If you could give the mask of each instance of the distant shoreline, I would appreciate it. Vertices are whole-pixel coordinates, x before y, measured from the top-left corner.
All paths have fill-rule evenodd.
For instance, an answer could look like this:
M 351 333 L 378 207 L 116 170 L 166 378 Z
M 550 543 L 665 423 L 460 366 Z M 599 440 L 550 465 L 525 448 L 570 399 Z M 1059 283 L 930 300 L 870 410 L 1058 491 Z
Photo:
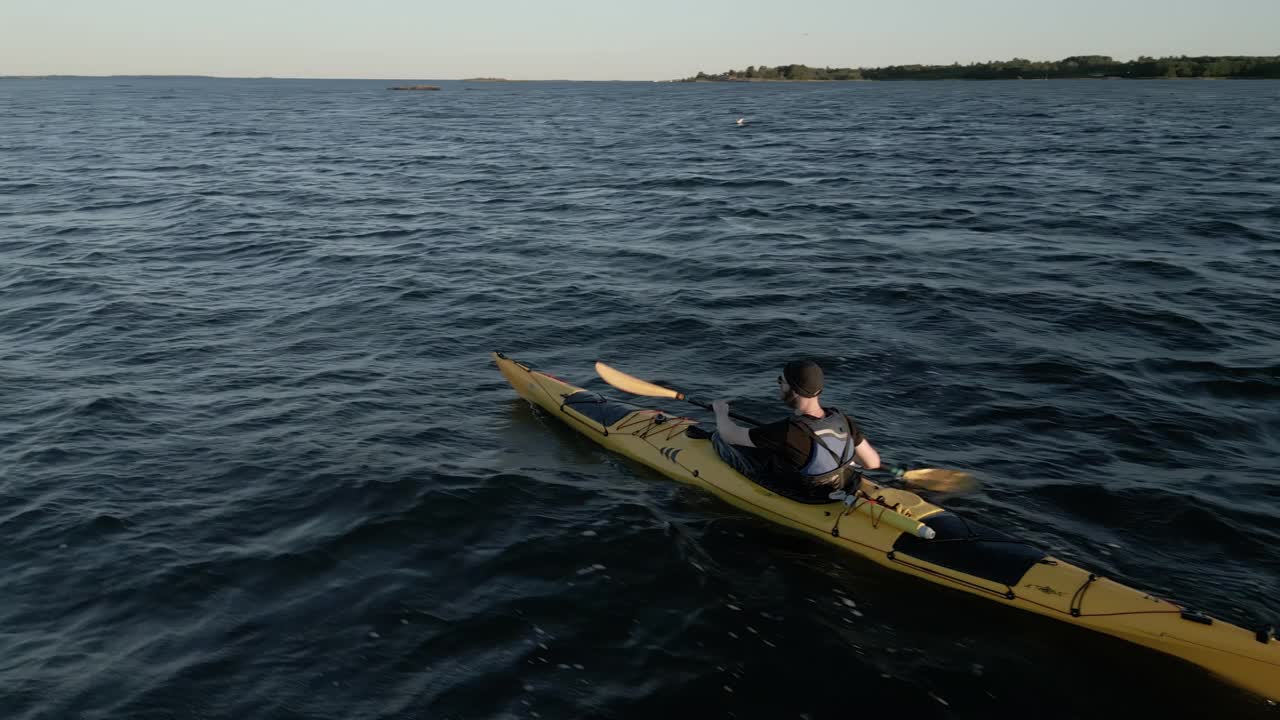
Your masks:
M 871 68 L 820 68 L 797 64 L 773 66 L 750 66 L 743 70 L 732 69 L 718 74 L 698 73 L 694 76 L 669 82 L 820 82 L 843 81 L 952 80 L 1145 79 L 1280 79 L 1280 56 L 1183 56 L 1156 58 L 1143 56 L 1131 61 L 1117 61 L 1108 56 L 1073 56 L 1055 61 L 1033 61 L 1020 58 L 982 63 L 939 65 L 902 65 Z
M 859 79 L 807 79 L 803 80 L 781 79 L 720 80 L 714 79 L 684 79 L 661 81 L 668 83 L 766 83 L 785 84 L 808 83 L 822 84 L 845 83 L 919 82 L 959 82 L 1018 81 L 1072 80 L 1087 81 L 1119 81 L 1123 80 L 1172 81 L 1204 81 L 1278 79 L 1279 78 L 1233 77 L 1166 77 L 1160 76 L 1142 77 L 1105 76 L 1103 77 L 1068 77 L 1046 78 L 1041 77 L 1001 78 L 934 78 L 879 80 L 863 78 Z

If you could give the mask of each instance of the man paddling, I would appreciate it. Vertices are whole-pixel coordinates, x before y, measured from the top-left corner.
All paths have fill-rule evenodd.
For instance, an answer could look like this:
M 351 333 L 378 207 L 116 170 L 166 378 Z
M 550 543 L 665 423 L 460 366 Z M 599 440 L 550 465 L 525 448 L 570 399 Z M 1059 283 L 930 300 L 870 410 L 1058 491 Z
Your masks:
M 716 416 L 716 429 L 711 440 L 720 458 L 749 478 L 783 495 L 800 501 L 825 502 L 831 492 L 844 488 L 857 474 L 855 463 L 868 470 L 880 468 L 880 456 L 862 434 L 856 423 L 836 408 L 823 408 L 818 400 L 823 388 L 824 376 L 821 367 L 812 361 L 800 360 L 787 363 L 777 380 L 780 400 L 793 410 L 793 416 L 769 424 L 750 428 L 737 425 L 730 417 L 728 400 L 717 400 L 711 404 Z

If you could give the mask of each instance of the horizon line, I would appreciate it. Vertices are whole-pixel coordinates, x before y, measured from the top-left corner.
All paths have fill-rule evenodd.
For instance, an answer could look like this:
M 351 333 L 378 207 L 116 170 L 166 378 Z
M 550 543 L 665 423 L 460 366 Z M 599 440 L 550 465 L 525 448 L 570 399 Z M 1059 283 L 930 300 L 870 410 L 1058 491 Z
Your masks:
M 601 79 L 545 78 L 513 78 L 493 76 L 482 76 L 447 78 L 432 78 L 421 76 L 383 77 L 365 77 L 270 75 L 216 75 L 200 73 L 121 73 L 99 74 L 69 73 L 42 73 L 38 74 L 0 74 L 0 79 L 102 78 L 117 78 L 121 79 L 176 78 L 242 80 L 316 80 L 421 81 L 455 82 L 474 81 L 501 82 L 661 82 L 678 81 L 685 78 Z M 804 63 L 790 63 L 763 67 L 785 67 L 789 65 L 801 65 L 818 69 L 843 69 L 876 70 L 895 67 L 919 66 L 924 67 L 951 67 L 1017 60 L 1025 60 L 1032 63 L 1057 62 L 1076 57 L 1108 57 L 1119 63 L 1133 62 L 1142 57 L 1149 57 L 1155 60 L 1210 57 L 1219 58 L 1261 58 L 1280 57 L 1280 55 L 1221 54 L 1136 55 L 1129 59 L 1096 54 L 1069 55 L 1064 58 L 1052 59 L 1011 58 L 1000 60 L 990 60 L 961 63 L 957 60 L 950 63 L 903 63 L 873 66 L 851 65 L 838 67 L 829 65 L 808 65 Z

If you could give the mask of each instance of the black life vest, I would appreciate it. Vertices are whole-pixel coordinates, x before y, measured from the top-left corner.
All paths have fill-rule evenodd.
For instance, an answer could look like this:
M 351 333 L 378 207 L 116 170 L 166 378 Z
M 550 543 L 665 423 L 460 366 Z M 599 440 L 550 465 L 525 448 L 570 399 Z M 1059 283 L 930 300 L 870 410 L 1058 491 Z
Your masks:
M 805 432 L 810 437 L 812 444 L 808 458 L 803 466 L 794 471 L 794 476 L 806 486 L 817 488 L 844 489 L 850 479 L 857 476 L 858 468 L 855 464 L 856 433 L 848 416 L 835 408 L 829 408 L 825 418 L 816 418 L 808 415 L 791 417 L 788 421 Z

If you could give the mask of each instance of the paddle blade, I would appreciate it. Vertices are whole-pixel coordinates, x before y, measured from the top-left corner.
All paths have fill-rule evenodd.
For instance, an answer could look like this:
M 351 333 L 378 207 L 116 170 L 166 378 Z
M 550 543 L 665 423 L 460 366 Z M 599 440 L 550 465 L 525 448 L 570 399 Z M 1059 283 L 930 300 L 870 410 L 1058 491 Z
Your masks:
M 594 364 L 596 372 L 605 382 L 614 387 L 629 393 L 637 395 L 682 400 L 686 398 L 683 394 L 675 390 L 641 380 L 611 367 L 603 362 L 598 361 Z
M 977 488 L 978 484 L 973 475 L 963 471 L 932 468 L 924 468 L 905 471 L 901 478 L 907 482 L 922 488 L 938 492 L 959 493 L 971 492 Z

